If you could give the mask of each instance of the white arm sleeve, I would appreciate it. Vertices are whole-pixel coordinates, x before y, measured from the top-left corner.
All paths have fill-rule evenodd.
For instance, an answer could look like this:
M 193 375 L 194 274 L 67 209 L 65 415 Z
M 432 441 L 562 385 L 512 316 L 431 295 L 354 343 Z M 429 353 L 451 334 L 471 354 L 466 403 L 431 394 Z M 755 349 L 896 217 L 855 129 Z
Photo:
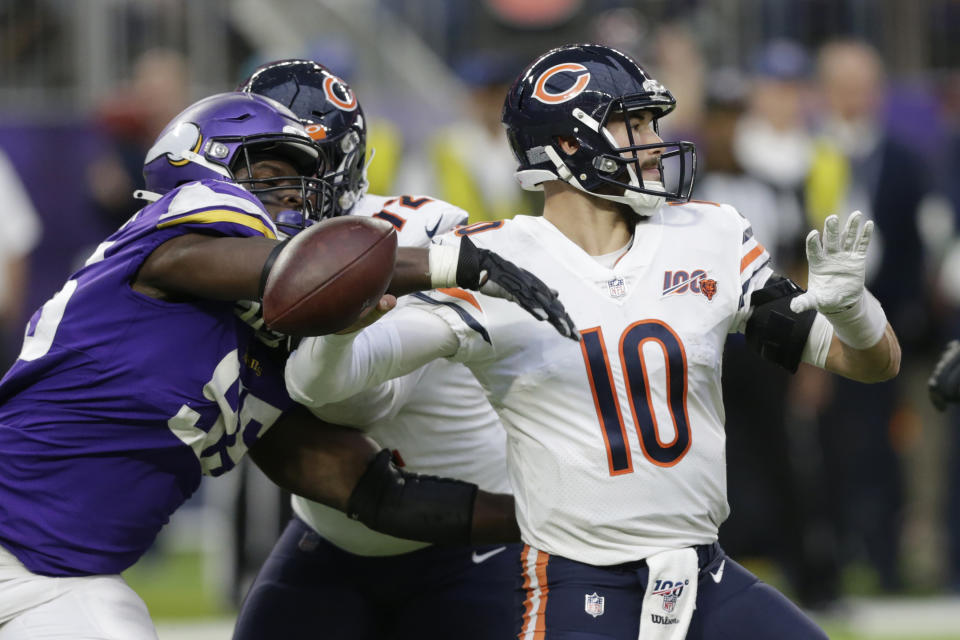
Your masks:
M 377 424 L 394 418 L 406 406 L 425 370 L 429 368 L 429 364 L 410 373 L 388 381 L 341 401 L 309 408 L 312 413 L 323 420 L 336 424 L 347 425 L 362 429 L 371 428 Z
M 807 341 L 804 347 L 801 358 L 802 361 L 811 364 L 820 368 L 824 368 L 834 333 L 833 327 L 829 321 L 821 314 L 817 313 L 808 335 Z
M 393 378 L 408 374 L 434 359 L 453 356 L 459 347 L 457 336 L 447 322 L 427 310 L 414 307 L 403 307 L 394 311 L 362 331 L 346 335 L 332 335 L 304 339 L 287 360 L 285 375 L 288 391 L 294 400 L 310 407 L 316 407 L 341 401 L 378 386 Z

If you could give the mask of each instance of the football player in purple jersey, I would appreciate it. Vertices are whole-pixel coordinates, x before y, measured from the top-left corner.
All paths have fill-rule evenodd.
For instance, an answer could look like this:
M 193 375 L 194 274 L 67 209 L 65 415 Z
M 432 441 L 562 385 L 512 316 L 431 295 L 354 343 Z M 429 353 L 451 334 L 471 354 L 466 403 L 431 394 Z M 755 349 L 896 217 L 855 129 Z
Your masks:
M 323 425 L 288 398 L 282 376 L 284 353 L 269 349 L 234 311 L 235 301 L 257 299 L 269 256 L 278 252 L 276 217 L 283 210 L 298 210 L 304 218 L 318 215 L 328 188 L 316 178 L 326 167 L 301 124 L 291 111 L 267 98 L 239 93 L 213 95 L 187 108 L 162 131 L 144 162 L 147 204 L 106 240 L 29 321 L 19 358 L 0 382 L 0 639 L 44 638 L 156 639 L 146 606 L 119 576 L 147 550 L 172 513 L 197 489 L 202 475 L 218 476 L 230 470 L 248 450 L 270 477 L 288 489 L 338 508 L 360 503 L 371 525 L 408 537 L 450 542 L 511 533 L 501 516 L 511 501 L 478 491 L 475 485 L 407 474 L 389 465 L 371 464 L 377 449 L 358 433 Z M 399 294 L 444 284 L 482 288 L 512 299 L 569 335 L 572 326 L 555 297 L 540 281 L 491 254 L 474 248 L 458 254 L 409 249 L 399 255 L 390 293 Z M 396 300 L 386 295 L 379 308 L 388 309 Z

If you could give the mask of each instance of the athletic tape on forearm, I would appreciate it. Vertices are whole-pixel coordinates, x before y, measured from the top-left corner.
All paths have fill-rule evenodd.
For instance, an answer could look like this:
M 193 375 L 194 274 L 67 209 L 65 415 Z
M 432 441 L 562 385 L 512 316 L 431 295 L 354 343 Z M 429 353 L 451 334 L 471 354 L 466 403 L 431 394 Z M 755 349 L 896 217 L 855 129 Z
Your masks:
M 431 244 L 429 248 L 428 256 L 431 285 L 435 288 L 457 287 L 456 277 L 459 260 L 460 249 L 452 246 Z
M 876 345 L 884 334 L 887 323 L 887 319 L 880 303 L 868 290 L 864 289 L 864 294 L 854 306 L 846 310 L 829 314 L 824 314 L 833 326 L 835 333 L 840 341 L 855 349 L 862 350 Z

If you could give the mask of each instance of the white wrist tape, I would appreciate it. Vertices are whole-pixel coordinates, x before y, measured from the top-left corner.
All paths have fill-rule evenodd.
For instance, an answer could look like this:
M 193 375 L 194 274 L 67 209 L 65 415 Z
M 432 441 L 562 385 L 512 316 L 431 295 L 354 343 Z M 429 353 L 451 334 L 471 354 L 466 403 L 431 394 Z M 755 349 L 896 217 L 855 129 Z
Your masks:
M 836 335 L 842 342 L 855 349 L 862 350 L 876 345 L 884 335 L 887 319 L 880 303 L 868 290 L 864 289 L 863 294 L 858 302 L 848 309 L 834 313 L 824 314 L 833 326 Z
M 431 285 L 435 288 L 457 287 L 456 276 L 459 259 L 459 248 L 455 246 L 430 244 L 428 256 L 429 272 L 431 279 Z

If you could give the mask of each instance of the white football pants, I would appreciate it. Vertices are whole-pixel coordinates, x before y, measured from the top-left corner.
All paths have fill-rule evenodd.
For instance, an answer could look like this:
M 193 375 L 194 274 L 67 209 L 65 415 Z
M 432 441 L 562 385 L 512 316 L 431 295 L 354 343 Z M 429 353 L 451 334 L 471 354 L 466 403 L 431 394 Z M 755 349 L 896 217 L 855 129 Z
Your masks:
M 126 583 L 120 575 L 102 575 L 86 577 L 49 577 L 31 573 L 8 551 L 0 546 L 0 640 L 33 640 L 41 638 L 45 640 L 158 640 L 157 635 L 144 602 Z

